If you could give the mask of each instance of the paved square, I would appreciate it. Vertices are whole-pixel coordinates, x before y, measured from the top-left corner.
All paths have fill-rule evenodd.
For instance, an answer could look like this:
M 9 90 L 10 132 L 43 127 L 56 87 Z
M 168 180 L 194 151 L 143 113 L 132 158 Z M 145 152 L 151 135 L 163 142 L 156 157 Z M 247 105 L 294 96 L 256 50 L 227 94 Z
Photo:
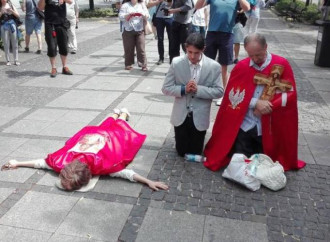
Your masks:
M 137 81 L 137 78 L 132 77 L 128 77 L 122 78 L 124 77 L 106 76 L 94 76 L 76 88 L 81 89 L 101 90 L 120 91 L 124 91 L 126 90 L 133 84 Z
M 29 241 L 38 242 L 43 242 L 48 241 L 52 233 L 26 229 L 19 228 L 15 228 L 13 227 L 0 225 L 0 237 L 2 242 L 25 242 Z
M 85 238 L 72 236 L 67 235 L 55 234 L 47 241 L 50 242 L 82 242 L 101 242 L 103 241 L 93 239 L 88 237 Z
M 0 188 L 0 205 L 10 194 L 11 196 L 12 192 L 16 189 L 12 188 Z
M 90 123 L 100 112 L 91 111 L 87 111 L 55 109 L 39 109 L 37 110 L 11 126 L 4 130 L 4 132 L 11 133 L 21 133 L 30 134 L 51 136 L 64 137 L 70 137 L 82 128 Z
M 147 138 L 145 142 L 145 145 L 149 145 L 157 147 L 161 147 L 163 144 L 168 133 L 171 129 L 171 126 L 169 118 L 150 117 L 144 116 L 137 122 L 137 124 L 133 127 L 139 132 L 145 134 L 147 134 Z
M 70 64 L 70 69 L 74 74 L 75 75 L 90 75 L 95 73 L 101 69 L 102 68 L 104 68 L 104 64 L 97 65 L 79 64 Z
M 30 191 L 25 194 L 23 198 L 18 201 L 0 220 L 0 224 L 5 225 L 16 227 L 31 229 L 48 232 L 55 232 L 64 219 L 72 208 L 77 202 L 78 198 L 52 194 L 41 193 L 37 192 Z
M 91 237 L 92 239 L 108 241 L 117 241 L 117 240 L 124 225 L 132 208 L 132 205 L 122 204 L 96 200 L 82 198 L 75 206 L 70 212 L 56 232 L 56 234 L 60 234 L 71 235 L 79 237 L 86 238 Z
M 24 143 L 28 140 L 24 138 L 5 137 L 0 137 L 0 154 L 1 156 L 5 156 L 9 155 Z
M 0 114 L 1 112 L 0 121 L 0 126 L 5 124 L 16 118 L 25 112 L 29 110 L 29 108 L 17 107 L 12 107 L 0 106 Z
M 118 194 L 119 195 L 134 197 L 138 197 L 140 193 L 142 186 L 141 184 L 118 178 L 114 178 L 103 176 L 98 182 L 93 190 L 94 191 L 104 193 Z M 140 149 L 140 150 L 133 161 L 127 168 L 133 170 L 139 174 L 146 177 L 148 174 L 159 152 L 144 149 Z
M 107 108 L 113 101 L 119 97 L 121 93 L 119 92 L 94 91 L 72 90 L 56 99 L 48 104 L 47 106 L 52 107 L 76 108 L 86 109 L 103 110 Z
M 162 80 L 155 78 L 147 78 L 143 80 L 142 83 L 137 86 L 134 90 L 136 92 L 140 92 L 153 93 L 162 95 L 161 89 L 163 85 L 163 80 Z
M 89 56 L 83 57 L 75 61 L 74 60 L 74 64 L 78 64 L 101 66 L 107 66 L 111 63 L 117 60 L 119 58 L 117 57 L 112 57 L 104 56 L 94 55 L 94 54 Z
M 146 94 L 136 93 L 131 93 L 117 106 L 124 107 L 128 107 L 131 112 L 135 112 L 148 114 L 165 115 L 170 115 L 173 103 L 173 99 L 172 97 L 168 97 L 161 94 L 154 94 L 150 93 Z
M 141 227 L 136 242 L 152 242 L 156 241 L 158 242 L 179 241 L 181 242 L 202 241 L 203 227 L 205 219 L 205 216 L 201 215 L 197 215 L 189 214 L 184 212 L 172 211 L 157 209 L 149 207 Z
M 71 76 L 58 74 L 55 79 L 54 77 L 51 81 L 46 80 L 44 76 L 38 77 L 30 80 L 20 85 L 23 86 L 43 87 L 64 88 L 69 88 L 71 87 L 80 81 L 87 78 L 87 75 L 73 75 Z
M 245 242 L 268 242 L 267 233 L 267 229 L 265 224 L 251 222 L 249 221 L 241 221 L 230 219 L 210 216 L 206 216 L 206 218 L 204 230 L 203 241 L 212 241 L 233 242 L 231 241 L 240 242 L 238 241 Z
M 310 149 L 311 152 L 315 160 L 316 164 L 321 165 L 325 165 L 330 166 L 329 156 L 327 155 L 330 151 L 330 138 L 328 135 L 316 134 L 304 134 L 305 137 L 309 145 Z

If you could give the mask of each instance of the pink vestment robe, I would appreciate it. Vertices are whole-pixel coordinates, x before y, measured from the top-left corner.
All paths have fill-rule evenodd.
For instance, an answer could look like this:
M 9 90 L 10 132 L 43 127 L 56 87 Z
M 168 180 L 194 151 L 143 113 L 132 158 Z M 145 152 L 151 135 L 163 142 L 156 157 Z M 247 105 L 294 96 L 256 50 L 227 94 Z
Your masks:
M 144 142 L 146 136 L 139 133 L 134 130 L 123 120 L 118 119 L 116 120 L 111 117 L 104 121 L 100 126 L 88 126 L 82 129 L 66 142 L 64 147 L 57 151 L 47 156 L 46 162 L 54 171 L 59 172 L 67 164 L 75 160 L 88 164 L 91 171 L 92 175 L 104 175 L 117 172 L 122 170 L 132 161 Z

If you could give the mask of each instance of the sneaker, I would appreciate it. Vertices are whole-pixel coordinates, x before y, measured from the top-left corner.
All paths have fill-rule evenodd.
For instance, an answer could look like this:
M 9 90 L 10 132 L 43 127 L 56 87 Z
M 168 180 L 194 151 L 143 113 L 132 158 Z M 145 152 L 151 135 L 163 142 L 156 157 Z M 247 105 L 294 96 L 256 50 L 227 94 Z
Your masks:
M 127 114 L 126 121 L 128 121 L 130 116 L 131 116 L 127 109 L 128 108 L 121 108 L 120 111 L 122 113 L 126 113 Z
M 25 47 L 25 52 L 28 53 L 29 51 L 29 47 Z
M 52 68 L 50 76 L 51 77 L 53 78 L 57 76 L 57 69 L 56 68 Z
M 238 59 L 236 59 L 232 62 L 235 64 L 237 64 L 238 63 Z
M 20 62 L 16 61 L 15 60 L 14 65 L 19 66 L 20 66 Z
M 63 67 L 62 72 L 62 74 L 67 75 L 73 75 L 72 71 L 70 71 L 68 67 Z
M 222 102 L 222 99 L 224 98 L 220 98 L 220 99 L 215 100 L 216 106 L 220 106 Z
M 6 64 L 6 66 L 11 66 L 11 62 L 8 61 Z
M 119 108 L 114 108 L 116 109 L 113 109 L 114 114 L 117 114 L 119 116 L 121 111 L 120 110 Z
M 38 50 L 34 53 L 38 54 L 41 54 L 41 50 Z
M 164 59 L 159 59 L 158 62 L 155 63 L 158 65 L 160 65 L 164 63 Z

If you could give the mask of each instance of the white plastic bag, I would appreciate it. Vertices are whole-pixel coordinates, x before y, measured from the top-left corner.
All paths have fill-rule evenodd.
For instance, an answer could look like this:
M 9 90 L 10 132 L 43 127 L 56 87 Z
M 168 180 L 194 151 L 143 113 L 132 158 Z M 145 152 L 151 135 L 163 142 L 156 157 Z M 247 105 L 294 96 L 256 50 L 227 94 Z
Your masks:
M 284 173 L 284 169 L 282 165 L 277 161 L 273 162 L 271 158 L 266 155 L 262 154 L 258 154 L 259 164 L 256 171 L 256 178 L 260 180 L 261 184 L 270 189 L 274 191 L 277 191 L 285 187 L 286 183 L 286 177 Z M 250 158 L 253 159 L 255 155 L 254 155 Z
M 250 172 L 248 172 L 248 164 L 244 161 L 248 158 L 242 154 L 234 154 L 229 164 L 222 174 L 222 176 L 226 178 L 234 181 L 241 184 L 242 185 L 253 191 L 260 189 L 261 183 L 259 180 L 254 177 L 250 175 Z

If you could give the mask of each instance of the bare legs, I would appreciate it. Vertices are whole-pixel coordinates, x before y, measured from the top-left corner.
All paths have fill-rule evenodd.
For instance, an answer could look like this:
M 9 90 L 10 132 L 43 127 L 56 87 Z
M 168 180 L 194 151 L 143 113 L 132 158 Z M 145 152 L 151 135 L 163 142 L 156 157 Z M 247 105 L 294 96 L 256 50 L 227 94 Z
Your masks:
M 228 78 L 227 65 L 221 65 L 222 72 L 221 75 L 222 73 L 223 88 L 225 89 L 227 84 Z
M 240 43 L 235 43 L 234 46 L 234 62 L 236 65 L 235 60 L 239 60 L 238 59 L 240 48 Z
M 36 33 L 37 42 L 38 46 L 38 50 L 41 50 L 42 48 L 42 41 L 41 34 Z M 26 48 L 24 49 L 28 50 L 29 49 L 30 39 L 30 35 L 25 35 L 25 42 Z

